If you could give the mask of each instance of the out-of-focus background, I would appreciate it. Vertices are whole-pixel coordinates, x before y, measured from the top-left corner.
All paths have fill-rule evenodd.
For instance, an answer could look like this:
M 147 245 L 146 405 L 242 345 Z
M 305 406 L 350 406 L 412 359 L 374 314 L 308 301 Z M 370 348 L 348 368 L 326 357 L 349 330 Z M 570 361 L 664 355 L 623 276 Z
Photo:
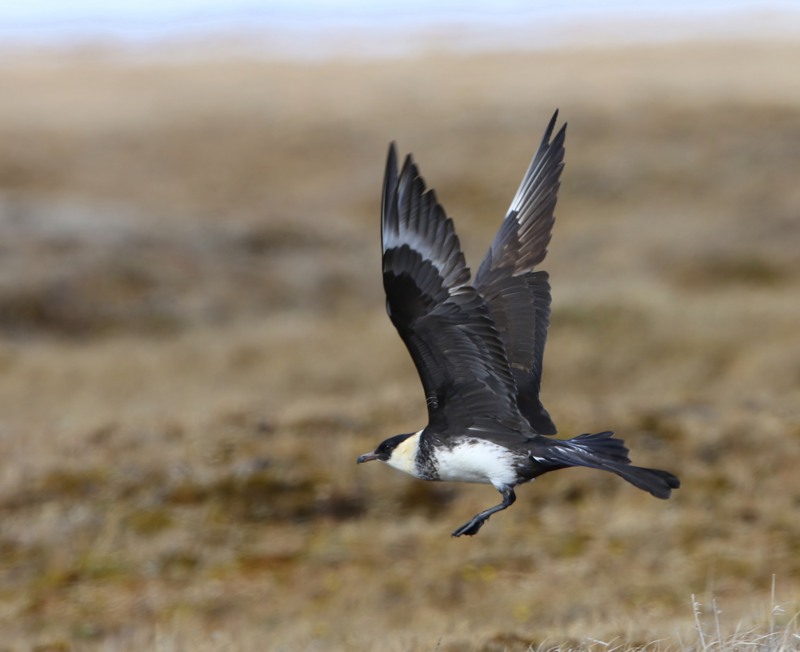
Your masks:
M 169 2 L 152 3 L 30 2 L 0 9 L 0 628 L 3 650 L 525 650 L 539 646 L 692 648 L 752 631 L 750 644 L 774 630 L 791 649 L 800 589 L 800 13 L 782 3 L 514 3 L 370 4 Z M 566 166 L 549 257 L 554 306 L 542 395 L 563 436 L 612 428 L 628 442 L 635 462 L 676 471 L 684 484 L 668 503 L 655 500 L 612 476 L 587 470 L 562 471 L 520 489 L 515 507 L 494 517 L 476 538 L 450 539 L 452 529 L 498 499 L 491 487 L 424 484 L 380 465 L 356 467 L 355 458 L 385 437 L 423 427 L 426 407 L 414 368 L 384 312 L 379 268 L 378 203 L 387 142 L 412 152 L 452 218 L 472 266 L 476 267 L 555 108 L 569 123 Z

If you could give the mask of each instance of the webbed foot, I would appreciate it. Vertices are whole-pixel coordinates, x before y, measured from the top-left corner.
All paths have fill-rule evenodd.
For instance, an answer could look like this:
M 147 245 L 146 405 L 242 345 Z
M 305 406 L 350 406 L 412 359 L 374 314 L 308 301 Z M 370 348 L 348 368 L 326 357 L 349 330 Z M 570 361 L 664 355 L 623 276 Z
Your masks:
M 512 487 L 502 490 L 503 500 L 501 504 L 495 506 L 485 510 L 476 515 L 467 523 L 460 527 L 452 533 L 452 537 L 459 537 L 463 535 L 472 536 L 476 534 L 492 514 L 505 509 L 514 503 L 516 496 Z
M 472 536 L 478 533 L 478 532 L 488 518 L 479 518 L 475 517 L 467 523 L 455 530 L 452 534 L 453 537 L 459 537 L 463 535 Z

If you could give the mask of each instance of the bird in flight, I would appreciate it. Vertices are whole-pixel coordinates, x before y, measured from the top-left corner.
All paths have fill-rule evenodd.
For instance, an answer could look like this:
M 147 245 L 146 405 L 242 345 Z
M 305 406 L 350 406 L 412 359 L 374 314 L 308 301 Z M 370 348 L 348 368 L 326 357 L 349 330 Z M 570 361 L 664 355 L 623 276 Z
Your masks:
M 410 154 L 399 172 L 394 142 L 389 147 L 382 196 L 382 263 L 387 312 L 414 361 L 422 383 L 428 408 L 428 425 L 420 431 L 392 436 L 356 460 L 360 463 L 378 460 L 422 480 L 491 483 L 502 496 L 502 502 L 479 513 L 452 533 L 454 537 L 476 534 L 491 515 L 507 508 L 516 500 L 515 487 L 550 471 L 577 466 L 610 471 L 658 498 L 667 499 L 680 480 L 668 471 L 632 466 L 625 443 L 608 431 L 565 439 L 552 438 L 557 428 L 539 399 L 543 356 L 549 323 L 551 298 L 547 272 L 535 269 L 544 260 L 551 235 L 563 161 L 566 124 L 553 136 L 558 114 L 556 110 L 486 256 L 472 280 L 451 219 L 447 217 L 433 190 L 427 188 Z

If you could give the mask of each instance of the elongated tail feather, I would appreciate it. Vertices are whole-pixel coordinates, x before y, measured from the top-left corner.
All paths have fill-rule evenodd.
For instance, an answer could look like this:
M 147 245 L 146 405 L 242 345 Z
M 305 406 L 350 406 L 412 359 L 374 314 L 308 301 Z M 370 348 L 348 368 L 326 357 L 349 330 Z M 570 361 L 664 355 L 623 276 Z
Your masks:
M 606 469 L 612 471 L 638 488 L 648 492 L 654 496 L 661 499 L 669 499 L 672 490 L 680 487 L 680 481 L 676 476 L 666 471 L 643 467 L 618 465 L 609 463 Z
M 648 492 L 657 498 L 664 499 L 670 498 L 671 490 L 681 487 L 679 479 L 671 473 L 661 470 L 630 465 L 627 448 L 623 440 L 613 438 L 613 433 L 608 431 L 594 434 L 586 434 L 567 440 L 551 440 L 554 444 L 552 452 L 547 456 L 565 466 L 581 466 L 613 472 L 638 488 Z

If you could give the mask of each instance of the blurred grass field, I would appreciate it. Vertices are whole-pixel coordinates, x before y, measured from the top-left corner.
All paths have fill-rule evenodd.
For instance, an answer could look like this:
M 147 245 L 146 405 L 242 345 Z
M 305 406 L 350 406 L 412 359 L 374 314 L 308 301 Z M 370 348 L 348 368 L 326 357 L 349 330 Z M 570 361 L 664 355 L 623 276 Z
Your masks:
M 94 52 L 6 57 L 0 66 L 0 650 L 525 650 L 539 647 L 705 649 L 718 638 L 745 647 L 800 648 L 794 616 L 800 609 L 800 126 L 799 46 L 749 42 L 495 54 L 426 53 L 404 59 L 293 62 L 250 59 L 126 60 Z M 413 154 L 456 225 L 470 264 L 476 268 L 556 107 L 568 122 L 567 155 L 554 235 L 544 268 L 551 273 L 554 309 L 545 365 L 543 399 L 563 436 L 612 428 L 630 445 L 634 462 L 676 471 L 684 484 L 669 502 L 656 501 L 612 476 L 587 470 L 564 471 L 520 489 L 517 503 L 471 539 L 451 540 L 451 529 L 497 499 L 491 487 L 425 484 L 383 467 L 356 467 L 354 458 L 387 436 L 423 427 L 426 407 L 414 368 L 384 312 L 379 266 L 378 201 L 387 141 Z M 692 595 L 702 606 L 700 640 Z

